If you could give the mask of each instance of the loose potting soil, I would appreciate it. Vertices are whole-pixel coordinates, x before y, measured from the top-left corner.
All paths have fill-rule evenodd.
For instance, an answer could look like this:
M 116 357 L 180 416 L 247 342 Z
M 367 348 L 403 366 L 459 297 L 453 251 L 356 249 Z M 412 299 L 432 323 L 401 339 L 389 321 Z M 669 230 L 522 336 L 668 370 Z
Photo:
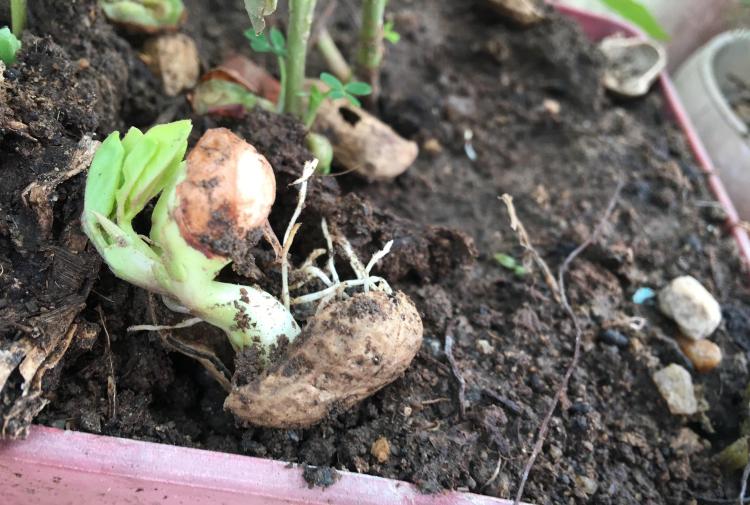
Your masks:
M 293 119 L 255 111 L 239 121 L 194 117 L 184 96 L 169 98 L 137 55 L 143 39 L 111 28 L 91 0 L 33 2 L 18 63 L 2 72 L 0 95 L 0 343 L 15 341 L 47 320 L 43 340 L 73 324 L 89 329 L 89 339 L 76 338 L 42 388 L 50 402 L 36 421 L 82 431 L 265 457 L 408 480 L 430 493 L 452 488 L 508 498 L 514 493 L 537 431 L 573 354 L 573 326 L 536 269 L 516 274 L 495 262 L 495 253 L 524 257 L 498 195 L 509 193 L 536 249 L 553 268 L 592 232 L 620 180 L 625 187 L 602 236 L 570 266 L 567 296 L 583 328 L 583 355 L 557 410 L 523 498 L 534 503 L 696 503 L 697 497 L 736 496 L 737 478 L 723 480 L 711 456 L 738 436 L 750 345 L 750 295 L 747 272 L 682 135 L 666 115 L 658 89 L 641 99 L 621 103 L 605 94 L 601 86 L 602 57 L 572 22 L 549 10 L 547 21 L 521 30 L 483 8 L 482 1 L 393 0 L 388 8 L 403 39 L 387 50 L 377 115 L 422 147 L 417 163 L 394 182 L 370 184 L 351 174 L 314 179 L 292 260 L 298 264 L 311 249 L 325 245 L 318 226 L 323 216 L 344 232 L 363 259 L 394 239 L 393 250 L 377 271 L 414 299 L 425 324 L 424 345 L 404 377 L 349 411 L 332 413 L 323 423 L 305 430 L 274 430 L 241 426 L 222 408 L 225 392 L 198 363 L 165 347 L 157 333 L 126 333 L 126 327 L 170 318 L 160 302 L 113 276 L 79 231 L 85 173 L 68 173 L 81 137 L 192 116 L 195 125 L 192 142 L 207 128 L 221 124 L 243 136 L 265 154 L 277 172 L 278 199 L 271 218 L 275 231 L 282 233 L 296 202 L 297 190 L 288 186 L 308 159 L 302 126 Z M 653 383 L 651 373 L 672 362 L 691 367 L 673 340 L 678 330 L 649 303 L 636 306 L 630 298 L 638 287 L 658 288 L 681 273 L 696 276 L 720 301 L 725 322 L 712 337 L 725 354 L 721 367 L 705 375 L 692 372 L 703 411 L 692 417 L 671 416 Z M 205 70 L 230 51 L 251 52 L 241 32 L 249 26 L 241 1 L 188 0 L 185 33 L 195 38 Z M 279 292 L 280 281 L 270 250 L 260 247 L 235 254 L 235 265 L 221 276 Z M 355 46 L 357 2 L 341 2 L 328 27 L 346 53 Z M 446 331 L 452 332 L 457 368 L 466 381 L 465 416 L 460 416 L 456 378 L 443 350 Z M 12 376 L 0 398 L 0 412 L 5 416 L 22 377 Z M 390 456 L 382 463 L 370 451 L 381 436 L 389 442 Z M 219 331 L 202 324 L 185 332 L 223 340 Z M 39 197 L 24 191 L 31 184 L 51 190 Z M 324 69 L 312 51 L 309 74 Z M 466 156 L 467 130 L 477 159 Z M 244 355 L 235 366 L 252 368 L 252 358 Z M 234 367 L 229 349 L 221 356 L 228 367 Z M 137 226 L 148 230 L 147 215 Z

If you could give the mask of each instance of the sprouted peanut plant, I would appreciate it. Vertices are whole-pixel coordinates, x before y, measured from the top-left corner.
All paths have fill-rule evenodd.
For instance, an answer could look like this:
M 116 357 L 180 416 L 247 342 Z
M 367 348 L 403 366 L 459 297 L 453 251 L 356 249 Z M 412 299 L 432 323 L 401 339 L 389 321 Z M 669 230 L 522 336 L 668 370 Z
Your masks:
M 288 261 L 288 252 L 300 225 L 296 223 L 304 206 L 308 182 L 315 170 L 316 160 L 306 163 L 301 177 L 293 184 L 299 186 L 299 200 L 280 244 L 267 222 L 277 188 L 273 171 L 266 159 L 251 146 L 225 128 L 208 130 L 184 160 L 191 124 L 187 120 L 151 128 L 146 134 L 132 127 L 122 139 L 117 131 L 108 136 L 96 153 L 87 177 L 82 227 L 115 276 L 160 296 L 168 308 L 222 329 L 236 351 L 251 346 L 266 360 L 272 348 L 294 340 L 301 333 L 290 307 L 301 304 L 317 304 L 316 314 L 307 325 L 308 336 L 292 352 L 292 360 L 302 352 L 308 364 L 304 371 L 270 370 L 258 377 L 256 385 L 234 387 L 225 405 L 240 418 L 265 426 L 307 426 L 323 418 L 334 405 L 352 405 L 397 378 L 410 363 L 421 344 L 422 323 L 411 301 L 402 293 L 393 293 L 387 281 L 370 273 L 375 264 L 390 251 L 391 241 L 363 265 L 344 236 L 329 229 L 324 219 L 321 225 L 327 248 L 314 250 L 298 269 Z M 280 300 L 256 287 L 215 281 L 218 272 L 232 261 L 224 247 L 227 242 L 246 243 L 262 232 L 278 253 L 282 280 Z M 138 235 L 131 222 L 156 197 L 148 238 Z M 334 244 L 344 251 L 357 278 L 341 280 L 334 262 Z M 300 290 L 315 282 L 324 284 L 323 290 L 299 294 Z M 345 345 L 331 324 L 332 319 L 347 336 Z M 325 268 L 319 267 L 316 260 L 328 254 Z M 349 295 L 351 288 L 361 288 L 361 293 Z M 334 378 L 321 383 L 321 375 Z M 333 379 L 348 376 L 346 382 Z M 374 321 L 380 330 L 370 327 Z
M 316 84 L 311 85 L 309 92 L 296 91 L 297 98 L 308 97 L 302 113 L 298 115 L 309 131 L 312 126 L 318 111 L 325 99 L 345 99 L 358 108 L 361 104 L 357 96 L 366 96 L 373 90 L 368 84 L 355 81 L 344 84 L 336 77 L 330 73 L 322 72 L 319 79 L 329 88 L 325 91 L 321 90 Z M 257 33 L 254 27 L 244 31 L 245 37 L 250 41 L 251 47 L 255 52 L 272 54 L 276 56 L 279 68 L 281 91 L 277 105 L 277 112 L 286 111 L 289 94 L 287 63 L 289 55 L 286 39 L 281 31 L 274 27 L 269 30 L 268 35 L 264 33 Z M 318 168 L 319 173 L 329 174 L 333 156 L 333 148 L 325 136 L 310 131 L 306 138 L 307 146 L 319 161 Z
M 138 31 L 149 33 L 153 33 L 165 30 L 175 30 L 185 18 L 185 8 L 182 0 L 99 0 L 99 4 L 107 18 L 114 23 Z
M 9 66 L 16 62 L 16 56 L 21 47 L 21 43 L 8 27 L 0 28 L 0 60 L 7 66 Z

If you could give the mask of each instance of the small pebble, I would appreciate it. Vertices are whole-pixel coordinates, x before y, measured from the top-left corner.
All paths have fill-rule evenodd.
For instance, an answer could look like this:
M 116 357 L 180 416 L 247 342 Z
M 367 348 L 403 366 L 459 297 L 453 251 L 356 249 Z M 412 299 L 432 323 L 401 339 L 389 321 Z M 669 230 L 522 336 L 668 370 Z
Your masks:
M 595 494 L 598 488 L 598 483 L 594 480 L 586 476 L 580 475 L 576 475 L 575 479 L 576 485 L 582 492 L 588 496 L 591 496 Z
M 696 341 L 683 338 L 679 338 L 678 341 L 683 352 L 692 363 L 697 371 L 701 373 L 706 373 L 712 370 L 718 366 L 722 360 L 722 352 L 718 345 L 706 339 Z
M 488 340 L 482 339 L 476 340 L 476 346 L 480 353 L 487 355 L 494 353 L 494 348 Z
M 627 347 L 629 344 L 629 338 L 625 335 L 617 330 L 611 329 L 606 329 L 600 333 L 599 337 L 601 341 L 609 345 L 612 345 L 623 348 Z
M 430 138 L 424 142 L 423 146 L 423 150 L 428 154 L 432 156 L 436 156 L 442 152 L 443 148 L 439 141 L 435 138 Z
M 407 405 L 408 406 L 404 406 L 403 411 L 403 413 L 404 417 L 408 417 L 412 414 L 413 410 L 412 407 Z
M 371 453 L 376 459 L 380 464 L 387 462 L 390 456 L 391 452 L 390 445 L 388 441 L 385 437 L 380 437 L 372 444 L 371 449 Z
M 561 110 L 561 104 L 556 100 L 552 99 L 543 99 L 543 108 L 550 114 L 554 116 L 558 116 Z
M 652 375 L 653 379 L 661 395 L 667 403 L 671 413 L 675 415 L 691 415 L 697 413 L 697 402 L 695 395 L 691 376 L 687 370 L 678 364 L 671 364 Z
M 720 323 L 722 318 L 720 306 L 713 296 L 692 276 L 681 276 L 673 280 L 659 292 L 659 307 L 664 314 L 675 321 L 684 335 L 693 340 L 699 340 L 708 336 L 716 330 Z
M 550 445 L 548 452 L 551 459 L 555 461 L 559 460 L 563 455 L 563 451 L 558 446 L 554 445 Z

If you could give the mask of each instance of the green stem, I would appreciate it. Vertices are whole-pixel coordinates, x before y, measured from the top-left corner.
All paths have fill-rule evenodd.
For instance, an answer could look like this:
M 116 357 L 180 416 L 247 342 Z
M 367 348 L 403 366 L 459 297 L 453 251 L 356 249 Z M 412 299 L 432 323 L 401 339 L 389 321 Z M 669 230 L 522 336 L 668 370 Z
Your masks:
M 286 102 L 286 86 L 287 76 L 286 63 L 286 59 L 282 57 L 277 58 L 278 63 L 280 78 L 280 92 L 276 106 L 276 110 L 280 113 L 284 111 Z
M 358 72 L 372 87 L 372 94 L 365 100 L 370 104 L 375 104 L 379 90 L 379 72 L 384 53 L 383 34 L 384 15 L 387 0 L 363 0 L 362 15 L 362 24 L 360 33 L 356 64 Z
M 303 98 L 300 94 L 303 88 L 305 76 L 305 68 L 307 48 L 316 0 L 289 0 L 289 18 L 287 40 L 287 49 L 288 53 L 286 69 L 285 97 L 284 112 L 289 113 L 301 118 L 304 112 L 303 103 Z
M 26 15 L 27 11 L 26 0 L 11 0 L 11 17 L 12 31 L 15 36 L 20 39 L 26 23 Z
M 346 60 L 340 51 L 327 29 L 323 28 L 318 35 L 317 47 L 324 58 L 330 70 L 340 80 L 345 83 L 352 79 L 352 71 Z

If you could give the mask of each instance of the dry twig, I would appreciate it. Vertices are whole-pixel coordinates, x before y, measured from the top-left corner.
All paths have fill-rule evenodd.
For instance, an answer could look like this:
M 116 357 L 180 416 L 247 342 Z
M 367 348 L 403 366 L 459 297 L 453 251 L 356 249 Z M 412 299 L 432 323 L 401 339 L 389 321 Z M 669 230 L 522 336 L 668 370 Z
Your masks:
M 598 238 L 614 210 L 624 183 L 620 181 L 601 219 L 594 230 L 587 239 L 568 255 L 559 268 L 557 281 L 559 301 L 574 325 L 575 335 L 574 352 L 573 357 L 553 398 L 552 403 L 537 432 L 537 439 L 533 449 L 522 472 L 521 481 L 513 505 L 519 505 L 530 472 L 536 459 L 540 453 L 548 431 L 550 422 L 556 408 L 562 396 L 566 393 L 570 378 L 577 365 L 580 356 L 582 331 L 579 321 L 568 301 L 565 289 L 565 275 L 571 263 L 588 247 Z M 507 195 L 503 195 L 503 200 L 508 207 L 511 218 L 511 227 L 514 219 L 522 231 L 522 226 L 515 215 L 515 210 L 511 211 L 512 207 L 512 199 Z M 543 271 L 550 272 L 545 263 Z M 537 253 L 535 257 L 544 263 Z
M 108 363 L 107 391 L 108 397 L 108 418 L 113 422 L 116 418 L 116 396 L 117 396 L 111 345 L 110 335 L 107 328 L 105 318 L 101 306 L 97 306 L 97 310 L 100 316 L 100 320 L 105 336 L 105 350 L 107 355 Z
M 542 271 L 545 281 L 552 292 L 557 302 L 561 304 L 560 291 L 561 291 L 547 264 L 533 246 L 523 225 L 517 216 L 512 196 L 504 193 L 500 198 L 506 206 L 508 211 L 511 223 L 510 224 L 512 230 L 515 231 L 520 244 L 532 258 L 538 267 Z

